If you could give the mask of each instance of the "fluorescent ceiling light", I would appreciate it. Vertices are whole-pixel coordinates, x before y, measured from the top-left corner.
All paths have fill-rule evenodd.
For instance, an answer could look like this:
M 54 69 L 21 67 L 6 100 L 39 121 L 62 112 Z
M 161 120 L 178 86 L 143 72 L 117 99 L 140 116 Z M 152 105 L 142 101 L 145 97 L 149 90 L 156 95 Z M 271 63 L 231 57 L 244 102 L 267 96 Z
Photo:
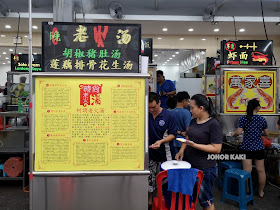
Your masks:
M 164 31 L 168 31 L 168 29 L 166 28 L 161 29 Z
M 5 52 L 3 52 L 3 54 L 8 54 Z
M 218 29 L 214 29 L 214 32 L 218 32 L 220 30 Z
M 158 54 L 154 55 L 156 57 L 159 55 L 156 55 Z
M 9 59 L 7 56 L 5 59 Z
M 12 27 L 9 25 L 5 25 L 5 28 L 10 29 Z
M 180 38 L 179 40 L 184 40 L 184 38 Z
M 171 60 L 166 60 L 169 62 Z
M 159 37 L 157 38 L 160 40 L 163 38 Z
M 31 27 L 34 29 L 38 29 L 38 26 L 34 25 Z
M 245 29 L 241 28 L 243 29 L 239 29 L 239 32 L 245 32 Z
M 178 63 L 177 65 L 179 65 Z
M 23 36 L 26 38 L 28 38 L 28 35 Z
M 5 65 L 7 63 L 2 63 Z
M 175 54 L 179 54 L 179 52 L 175 52 Z
M 205 41 L 207 39 L 203 38 L 202 40 Z
M 0 36 L 3 38 L 7 37 L 3 34 Z
M 195 30 L 191 28 L 187 30 L 189 31 L 190 32 L 194 31 Z
M 175 57 L 175 55 L 172 55 L 172 57 Z
M 13 49 L 9 49 L 9 51 L 13 51 Z

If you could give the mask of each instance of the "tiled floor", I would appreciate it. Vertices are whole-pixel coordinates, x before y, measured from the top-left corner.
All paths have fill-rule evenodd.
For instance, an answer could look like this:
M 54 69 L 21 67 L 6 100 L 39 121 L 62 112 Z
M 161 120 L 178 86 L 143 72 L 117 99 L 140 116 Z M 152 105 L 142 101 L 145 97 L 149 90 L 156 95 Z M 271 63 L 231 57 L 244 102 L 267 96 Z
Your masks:
M 6 181 L 0 181 L 0 210 L 25 210 L 29 209 L 29 193 L 25 193 L 22 189 L 22 183 L 17 181 L 10 182 Z M 266 185 L 264 198 L 262 199 L 257 196 L 254 197 L 255 201 L 255 205 L 253 206 L 249 203 L 247 210 L 280 210 L 280 190 L 269 185 Z M 215 210 L 235 210 L 239 209 L 237 203 L 226 199 L 225 205 L 220 202 L 221 201 L 222 191 L 217 189 L 216 185 L 214 188 L 215 202 Z M 198 205 L 197 209 L 199 210 L 203 209 Z M 81 210 L 83 209 L 78 209 Z

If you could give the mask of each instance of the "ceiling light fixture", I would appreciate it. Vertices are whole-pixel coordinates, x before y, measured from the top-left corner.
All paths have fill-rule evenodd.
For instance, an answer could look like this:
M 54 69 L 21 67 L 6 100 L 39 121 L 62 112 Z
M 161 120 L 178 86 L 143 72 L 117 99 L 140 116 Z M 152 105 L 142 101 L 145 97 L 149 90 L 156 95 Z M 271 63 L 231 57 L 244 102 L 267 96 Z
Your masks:
M 183 38 L 178 39 L 181 40 L 181 41 L 185 39 Z
M 13 51 L 13 49 L 9 49 L 9 51 Z
M 239 29 L 239 32 L 245 32 L 245 29 L 241 28 L 243 29 Z
M 8 54 L 5 52 L 3 52 L 3 54 Z
M 10 63 L 10 61 L 7 62 Z
M 35 55 L 37 55 L 37 53 L 32 53 Z
M 159 55 L 156 55 L 158 54 L 154 55 L 156 57 Z
M 34 29 L 38 29 L 38 26 L 35 25 L 31 27 Z
M 7 63 L 2 63 L 5 65 Z
M 218 29 L 214 29 L 214 32 L 218 32 L 220 30 Z
M 9 58 L 8 57 L 4 58 L 8 60 Z
M 178 63 L 177 65 L 179 65 Z
M 175 54 L 179 54 L 179 52 L 175 52 Z
M 28 35 L 23 36 L 26 38 L 28 38 Z
M 195 30 L 191 28 L 187 30 L 189 31 L 190 32 L 194 31 Z
M 168 59 L 173 59 L 171 57 Z
M 10 29 L 12 27 L 9 25 L 5 25 L 5 28 Z
M 6 36 L 2 34 L 1 37 L 3 38 L 7 37 Z
M 172 55 L 172 57 L 175 57 L 175 55 Z
M 171 60 L 166 60 L 169 62 Z
M 168 31 L 168 29 L 166 28 L 161 29 L 164 31 Z
M 165 65 L 164 63 L 163 65 Z
M 203 38 L 202 40 L 205 41 L 207 39 Z
M 163 38 L 159 37 L 157 38 L 160 40 Z

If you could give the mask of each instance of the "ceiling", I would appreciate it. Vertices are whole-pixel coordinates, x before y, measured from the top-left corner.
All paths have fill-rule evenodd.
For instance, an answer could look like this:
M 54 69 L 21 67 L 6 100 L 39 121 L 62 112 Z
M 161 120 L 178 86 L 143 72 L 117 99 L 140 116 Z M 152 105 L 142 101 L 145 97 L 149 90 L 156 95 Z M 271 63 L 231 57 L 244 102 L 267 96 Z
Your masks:
M 157 40 L 159 43 L 164 43 L 165 36 L 176 36 L 180 39 L 186 36 L 201 36 L 201 38 L 208 36 L 218 36 L 227 39 L 227 36 L 233 36 L 236 31 L 237 40 L 239 36 L 261 36 L 265 39 L 264 27 L 262 18 L 261 5 L 261 1 L 263 4 L 263 11 L 265 19 L 265 24 L 268 37 L 273 36 L 280 36 L 280 26 L 275 24 L 280 21 L 280 0 L 188 0 L 118 0 L 122 6 L 123 12 L 125 16 L 122 21 L 113 20 L 109 13 L 109 4 L 113 0 L 32 0 L 32 10 L 33 14 L 32 25 L 38 26 L 38 29 L 33 29 L 33 33 L 41 33 L 41 23 L 47 21 L 52 21 L 53 11 L 56 12 L 53 5 L 58 5 L 64 2 L 65 8 L 69 8 L 69 3 L 73 5 L 73 9 L 76 13 L 76 22 L 83 22 L 122 23 L 137 23 L 142 25 L 142 34 L 156 38 L 162 38 Z M 19 34 L 24 40 L 28 34 L 28 0 L 0 0 L 0 5 L 6 6 L 11 10 L 7 18 L 0 17 L 0 34 L 3 35 L 10 33 L 16 35 L 19 23 Z M 203 21 L 204 12 L 206 8 L 213 8 L 213 6 L 218 9 L 214 17 L 211 21 Z M 0 65 L 5 61 L 2 50 L 9 52 L 7 48 L 0 48 Z M 166 58 L 172 56 L 174 52 L 162 51 L 165 55 L 160 58 Z M 181 51 L 180 56 L 190 53 L 188 51 Z M 4 37 L 0 37 L 0 43 L 6 42 Z M 4 25 L 11 25 L 11 29 L 6 29 Z M 157 62 L 164 62 L 154 57 Z M 239 32 L 240 29 L 245 29 L 245 32 Z M 179 56 L 175 56 L 174 60 L 178 60 Z M 167 31 L 163 31 L 162 28 L 167 28 Z M 214 33 L 214 29 L 220 30 Z M 187 31 L 192 28 L 194 31 Z M 234 19 L 236 22 L 234 28 Z M 24 51 L 28 52 L 26 47 Z M 20 12 L 20 20 L 18 12 Z M 19 46 L 18 50 L 22 49 Z

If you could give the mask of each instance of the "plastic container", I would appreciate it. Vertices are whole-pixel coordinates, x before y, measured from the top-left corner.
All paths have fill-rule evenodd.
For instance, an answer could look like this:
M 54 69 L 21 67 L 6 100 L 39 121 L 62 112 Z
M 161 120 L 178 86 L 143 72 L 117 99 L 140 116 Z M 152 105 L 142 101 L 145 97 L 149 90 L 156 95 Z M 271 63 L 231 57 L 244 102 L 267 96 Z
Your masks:
M 18 98 L 18 113 L 23 113 L 23 102 L 21 98 Z

